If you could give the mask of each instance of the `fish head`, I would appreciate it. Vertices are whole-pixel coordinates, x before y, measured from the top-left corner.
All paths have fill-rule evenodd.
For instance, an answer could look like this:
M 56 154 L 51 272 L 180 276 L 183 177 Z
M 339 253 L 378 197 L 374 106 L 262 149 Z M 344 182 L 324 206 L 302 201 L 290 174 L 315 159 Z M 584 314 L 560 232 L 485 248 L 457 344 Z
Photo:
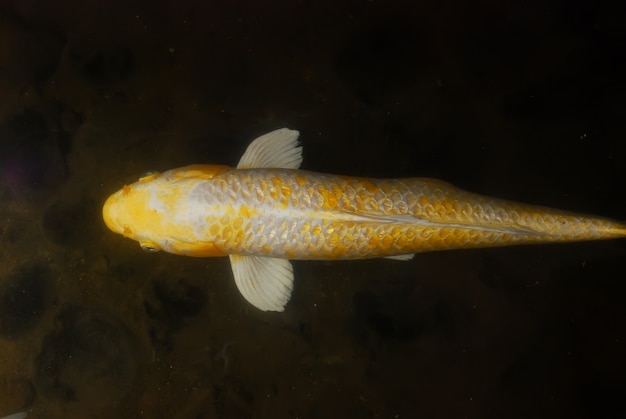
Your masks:
M 194 165 L 161 173 L 151 172 L 143 176 L 136 182 L 123 188 L 109 196 L 103 206 L 102 213 L 105 224 L 112 231 L 138 242 L 144 251 L 157 252 L 161 250 L 174 254 L 203 257 L 214 256 L 226 256 L 212 243 L 194 241 L 193 227 L 182 221 L 185 217 L 187 192 L 193 183 L 213 177 L 218 171 L 224 170 L 226 166 Z

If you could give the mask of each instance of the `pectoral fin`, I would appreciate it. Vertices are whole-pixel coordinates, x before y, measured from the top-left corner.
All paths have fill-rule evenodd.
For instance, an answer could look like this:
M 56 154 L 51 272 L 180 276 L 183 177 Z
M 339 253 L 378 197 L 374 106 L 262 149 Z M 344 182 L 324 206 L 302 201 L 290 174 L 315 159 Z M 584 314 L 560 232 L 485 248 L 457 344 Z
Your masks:
M 241 158 L 237 166 L 238 169 L 255 168 L 275 168 L 298 169 L 302 161 L 302 147 L 298 145 L 299 131 L 283 128 L 268 133 L 257 138 L 250 144 Z
M 293 280 L 293 269 L 291 263 L 286 259 L 252 256 L 229 255 L 236 285 L 245 299 L 253 305 L 263 311 L 283 311 L 291 295 Z

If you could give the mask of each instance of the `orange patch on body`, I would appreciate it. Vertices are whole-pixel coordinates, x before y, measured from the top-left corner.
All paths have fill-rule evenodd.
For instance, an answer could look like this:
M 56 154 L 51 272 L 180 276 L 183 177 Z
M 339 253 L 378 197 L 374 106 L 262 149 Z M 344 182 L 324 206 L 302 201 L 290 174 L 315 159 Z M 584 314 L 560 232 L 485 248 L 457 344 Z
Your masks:
M 333 184 L 331 188 L 333 195 L 335 195 L 337 201 L 340 201 L 342 198 L 344 194 L 343 190 L 337 185 Z
M 409 242 L 408 243 L 407 237 L 403 234 L 401 234 L 397 236 L 396 241 L 397 245 L 402 248 L 407 246 Z
M 344 256 L 347 252 L 348 248 L 344 245 L 340 243 L 337 244 L 337 245 L 332 248 L 330 256 L 333 258 L 340 258 Z
M 188 244 L 180 244 L 177 249 L 179 254 L 195 257 L 213 257 L 226 256 L 227 254 L 217 247 L 212 243 L 205 243 L 201 244 L 193 243 Z
M 371 194 L 373 194 L 379 191 L 380 189 L 380 187 L 376 185 L 372 182 L 368 180 L 362 180 L 361 182 L 365 189 Z
M 300 186 L 304 186 L 308 183 L 306 178 L 300 175 L 296 175 L 295 177 L 296 183 Z

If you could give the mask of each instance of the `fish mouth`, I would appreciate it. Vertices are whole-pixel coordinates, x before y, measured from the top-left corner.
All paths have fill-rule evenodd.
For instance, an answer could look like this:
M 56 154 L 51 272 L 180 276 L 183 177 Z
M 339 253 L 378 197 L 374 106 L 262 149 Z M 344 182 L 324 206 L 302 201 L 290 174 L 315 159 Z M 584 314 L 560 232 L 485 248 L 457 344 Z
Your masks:
M 107 198 L 103 206 L 102 211 L 102 215 L 105 225 L 112 231 L 119 234 L 122 234 L 122 228 L 116 221 L 118 217 L 119 207 L 118 200 L 119 192 L 116 192 Z

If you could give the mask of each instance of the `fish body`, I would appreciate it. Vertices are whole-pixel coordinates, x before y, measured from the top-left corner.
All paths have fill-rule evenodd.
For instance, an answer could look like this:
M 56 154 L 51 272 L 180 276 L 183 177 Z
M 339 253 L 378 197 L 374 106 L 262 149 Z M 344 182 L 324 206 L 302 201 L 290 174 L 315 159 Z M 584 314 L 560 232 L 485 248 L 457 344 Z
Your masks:
M 281 129 L 260 137 L 251 144 L 236 168 L 211 165 L 195 165 L 148 175 L 110 196 L 104 205 L 103 218 L 110 229 L 139 242 L 144 249 L 198 257 L 229 256 L 237 285 L 246 299 L 263 310 L 281 310 L 289 299 L 294 273 L 288 259 L 305 260 L 360 259 L 385 257 L 408 259 L 416 252 L 436 250 L 619 238 L 626 236 L 626 225 L 612 220 L 491 198 L 465 191 L 442 181 L 424 178 L 374 179 L 317 173 L 298 169 L 302 159 L 296 131 Z

